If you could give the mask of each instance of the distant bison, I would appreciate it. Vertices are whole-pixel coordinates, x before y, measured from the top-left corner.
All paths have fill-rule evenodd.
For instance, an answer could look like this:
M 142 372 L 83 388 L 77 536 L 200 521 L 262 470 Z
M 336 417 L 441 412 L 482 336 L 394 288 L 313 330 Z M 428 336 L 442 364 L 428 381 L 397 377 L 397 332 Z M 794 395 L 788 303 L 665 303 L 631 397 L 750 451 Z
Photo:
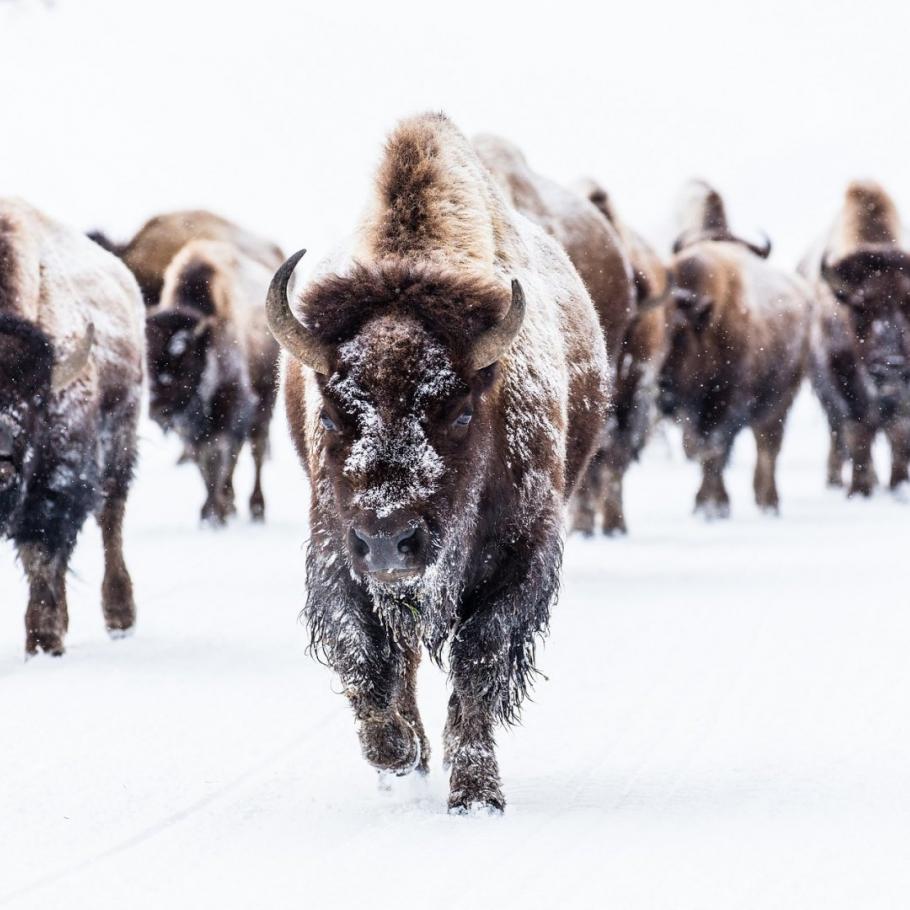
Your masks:
M 745 426 L 752 428 L 758 450 L 754 481 L 755 500 L 761 509 L 776 512 L 780 506 L 774 471 L 784 432 L 784 421 L 803 377 L 811 302 L 804 282 L 771 266 L 749 245 L 732 239 L 726 225 L 715 222 L 720 196 L 702 184 L 704 207 L 694 206 L 688 210 L 686 233 L 693 243 L 679 242 L 670 266 L 673 279 L 668 293 L 670 348 L 660 376 L 660 403 L 663 411 L 682 425 L 686 454 L 700 462 L 704 476 L 696 498 L 696 509 L 711 518 L 729 515 L 729 498 L 723 482 L 723 473 L 736 436 Z M 712 230 L 722 239 L 705 239 Z
M 0 530 L 16 544 L 31 590 L 25 620 L 27 653 L 63 654 L 67 626 L 66 571 L 75 542 L 88 514 L 94 513 L 101 528 L 106 559 L 101 600 L 106 626 L 113 637 L 126 633 L 136 623 L 132 586 L 122 553 L 122 523 L 136 455 L 136 438 L 143 377 L 143 305 L 137 284 L 123 264 L 78 233 L 57 223 L 21 201 L 0 200 Z
M 151 417 L 166 430 L 175 430 L 186 447 L 187 456 L 198 464 L 207 492 L 201 519 L 222 525 L 234 511 L 233 471 L 244 443 L 250 442 L 255 468 L 255 486 L 249 503 L 253 519 L 263 519 L 265 506 L 261 485 L 262 465 L 268 449 L 269 428 L 277 392 L 278 347 L 266 324 L 265 298 L 272 272 L 228 242 L 196 240 L 182 248 L 166 270 L 160 306 L 149 314 L 147 325 Z
M 658 379 L 667 353 L 669 339 L 666 302 L 669 277 L 667 268 L 651 245 L 620 218 L 605 189 L 594 181 L 587 179 L 577 183 L 576 188 L 598 208 L 614 228 L 632 268 L 636 301 L 634 313 L 626 328 L 617 360 L 614 395 L 603 444 L 592 460 L 586 483 L 576 500 L 575 529 L 589 532 L 593 530 L 597 512 L 601 512 L 602 530 L 609 535 L 627 531 L 623 499 L 623 479 L 630 465 L 639 458 L 657 418 Z
M 646 243 L 622 226 L 627 239 L 622 238 L 615 214 L 602 193 L 597 195 L 598 204 L 532 171 L 520 150 L 503 138 L 487 135 L 475 139 L 476 150 L 515 208 L 554 236 L 564 247 L 590 293 L 601 324 L 608 353 L 616 368 L 613 406 L 602 430 L 599 444 L 573 502 L 573 529 L 591 535 L 600 516 L 605 533 L 625 532 L 622 491 L 624 474 L 643 448 L 654 415 L 657 377 L 665 339 L 661 312 L 654 306 L 648 314 L 638 312 L 637 301 L 666 286 L 662 267 L 650 257 Z M 642 260 L 642 273 L 635 273 L 629 253 L 633 248 Z
M 124 244 L 114 243 L 99 231 L 88 235 L 100 245 L 121 258 L 134 274 L 142 291 L 146 306 L 153 307 L 158 304 L 164 282 L 165 271 L 179 251 L 189 242 L 195 240 L 209 240 L 229 243 L 246 257 L 273 271 L 284 258 L 278 247 L 218 215 L 204 210 L 167 213 L 155 216 L 145 223 L 131 240 Z
M 429 749 L 415 700 L 415 675 L 422 643 L 437 661 L 448 642 L 453 689 L 445 732 L 445 760 L 450 769 L 450 811 L 500 811 L 504 805 L 494 747 L 495 723 L 514 720 L 535 673 L 535 638 L 545 630 L 558 585 L 565 503 L 586 465 L 604 421 L 608 390 L 607 359 L 591 300 L 561 247 L 537 227 L 512 211 L 462 134 L 443 115 L 426 115 L 402 122 L 388 141 L 375 184 L 374 202 L 351 247 L 340 250 L 296 295 L 295 316 L 285 292 L 301 252 L 279 269 L 269 294 L 269 322 L 287 351 L 286 404 L 292 435 L 310 478 L 312 493 L 305 614 L 316 648 L 339 674 L 354 711 L 364 756 L 378 770 L 400 774 L 427 769 Z
M 811 333 L 811 380 L 829 421 L 831 436 L 827 481 L 834 486 L 842 485 L 843 464 L 849 458 L 853 465 L 849 493 L 869 496 L 876 483 L 871 447 L 878 432 L 886 434 L 892 453 L 890 485 L 893 490 L 908 482 L 908 463 L 910 459 L 910 254 L 902 247 L 903 232 L 895 205 L 882 187 L 870 182 L 853 182 L 847 189 L 844 206 L 831 233 L 803 262 L 800 269 L 814 285 L 817 305 Z

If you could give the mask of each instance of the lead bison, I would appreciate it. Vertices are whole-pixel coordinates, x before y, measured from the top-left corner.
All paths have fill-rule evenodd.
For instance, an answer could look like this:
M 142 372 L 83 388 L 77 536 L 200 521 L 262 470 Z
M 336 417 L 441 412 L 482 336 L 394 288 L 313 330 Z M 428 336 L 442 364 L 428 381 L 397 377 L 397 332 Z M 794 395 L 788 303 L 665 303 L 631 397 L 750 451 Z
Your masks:
M 765 251 L 735 238 L 717 219 L 718 208 L 723 211 L 718 193 L 702 183 L 695 186 L 694 204 L 687 209 L 685 228 L 670 264 L 672 279 L 669 294 L 670 348 L 659 379 L 661 409 L 682 425 L 685 454 L 701 463 L 703 478 L 695 500 L 696 510 L 711 518 L 729 515 L 729 498 L 722 478 L 735 438 L 744 427 L 752 428 L 758 449 L 754 480 L 755 500 L 761 509 L 776 512 L 780 506 L 775 477 L 776 460 L 782 443 L 785 419 L 803 378 L 811 302 L 804 282 L 771 266 L 764 258 Z M 702 206 L 696 203 L 701 192 Z
M 233 473 L 242 447 L 249 442 L 256 474 L 249 507 L 254 520 L 264 520 L 265 504 L 261 486 L 261 472 L 268 445 L 270 423 L 277 394 L 278 345 L 267 329 L 264 301 L 272 272 L 229 242 L 196 239 L 186 244 L 166 269 L 160 304 L 148 316 L 147 329 L 151 416 L 165 431 L 174 430 L 185 445 L 185 456 L 197 464 L 207 491 L 200 518 L 214 525 L 222 525 L 234 511 Z
M 269 326 L 287 351 L 286 402 L 290 428 L 313 489 L 305 614 L 317 652 L 338 672 L 355 714 L 364 757 L 381 772 L 426 771 L 430 751 L 415 701 L 415 675 L 422 644 L 438 663 L 447 642 L 453 688 L 445 731 L 445 762 L 451 769 L 449 811 L 501 811 L 505 805 L 493 746 L 496 721 L 513 722 L 535 674 L 535 640 L 545 631 L 558 585 L 565 504 L 591 453 L 604 418 L 608 394 L 607 360 L 591 300 L 562 249 L 545 233 L 510 209 L 464 136 L 441 114 L 406 119 L 389 138 L 375 183 L 374 201 L 353 245 L 325 264 L 296 297 L 295 317 L 286 290 L 301 252 L 277 272 L 268 296 Z
M 826 413 L 831 433 L 828 472 L 828 484 L 841 487 L 844 462 L 848 459 L 853 463 L 849 494 L 870 495 L 877 481 L 872 461 L 872 444 L 879 431 L 887 435 L 892 451 L 890 485 L 893 490 L 908 482 L 908 462 L 910 458 L 910 253 L 901 247 L 903 232 L 894 202 L 879 185 L 869 182 L 853 182 L 847 189 L 843 208 L 831 233 L 803 262 L 800 269 L 813 284 L 816 292 L 816 307 L 811 334 L 810 365 L 812 383 Z
M 101 527 L 105 558 L 102 604 L 106 626 L 114 638 L 133 628 L 135 613 L 131 582 L 123 559 L 121 529 L 134 463 L 143 374 L 143 305 L 137 284 L 123 264 L 75 231 L 61 226 L 23 202 L 0 199 L 0 531 L 15 543 L 30 585 L 26 619 L 26 651 L 62 655 L 67 627 L 66 568 L 78 535 L 88 514 L 94 513 Z

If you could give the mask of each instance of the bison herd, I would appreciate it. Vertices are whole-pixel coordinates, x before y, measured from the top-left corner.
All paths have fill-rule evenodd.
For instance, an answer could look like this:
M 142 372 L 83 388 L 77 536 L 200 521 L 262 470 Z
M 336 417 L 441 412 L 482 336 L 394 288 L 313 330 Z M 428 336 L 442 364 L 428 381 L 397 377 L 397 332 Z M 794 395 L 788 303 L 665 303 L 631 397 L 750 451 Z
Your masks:
M 90 512 L 100 524 L 104 547 L 103 614 L 113 637 L 131 631 L 136 613 L 120 532 L 136 457 L 144 375 L 148 375 L 150 417 L 178 435 L 206 488 L 201 518 L 220 526 L 235 512 L 234 469 L 241 448 L 249 443 L 257 472 L 248 507 L 254 520 L 266 516 L 260 478 L 279 381 L 279 350 L 283 347 L 283 392 L 290 432 L 311 487 L 305 614 L 315 653 L 337 673 L 352 707 L 364 756 L 383 775 L 427 771 L 430 749 L 416 703 L 415 676 L 422 652 L 449 667 L 452 687 L 444 738 L 452 812 L 502 811 L 504 804 L 495 752 L 495 726 L 515 720 L 535 675 L 535 647 L 557 593 L 565 525 L 582 534 L 625 532 L 623 480 L 661 416 L 680 425 L 685 452 L 703 471 L 694 507 L 712 519 L 730 514 L 723 474 L 736 436 L 748 426 L 756 440 L 755 499 L 762 510 L 779 510 L 775 468 L 789 408 L 807 375 L 831 425 L 827 483 L 839 486 L 850 463 L 849 494 L 870 495 L 876 483 L 870 448 L 879 431 L 891 443 L 891 488 L 907 483 L 910 457 L 910 261 L 894 203 L 876 183 L 850 184 L 836 222 L 793 273 L 769 262 L 770 242 L 751 242 L 731 232 L 722 197 L 704 182 L 690 185 L 673 251 L 664 259 L 621 218 L 604 189 L 590 180 L 568 189 L 533 171 L 518 148 L 495 136 L 469 141 L 444 115 L 423 115 L 401 122 L 386 143 L 365 213 L 349 239 L 302 282 L 293 282 L 302 251 L 287 259 L 275 245 L 205 211 L 156 216 L 124 246 L 62 226 L 20 200 L 0 200 L 0 529 L 14 543 L 27 577 L 26 651 L 62 655 L 67 624 L 66 570 L 78 534 Z

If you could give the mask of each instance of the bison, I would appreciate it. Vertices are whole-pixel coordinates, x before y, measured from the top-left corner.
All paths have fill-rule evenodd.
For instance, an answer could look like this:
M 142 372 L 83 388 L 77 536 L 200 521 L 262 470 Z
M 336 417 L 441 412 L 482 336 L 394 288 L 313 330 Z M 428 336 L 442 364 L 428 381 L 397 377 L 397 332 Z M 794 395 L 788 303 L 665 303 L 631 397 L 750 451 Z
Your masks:
M 211 240 L 229 243 L 249 259 L 256 261 L 273 272 L 284 259 L 281 250 L 268 240 L 263 239 L 218 215 L 204 210 L 167 213 L 155 216 L 146 222 L 129 242 L 117 245 L 100 232 L 93 232 L 89 236 L 99 244 L 122 259 L 134 274 L 140 286 L 147 307 L 154 307 L 159 303 L 166 270 L 179 251 L 189 242 L 195 240 Z
M 337 671 L 354 712 L 364 757 L 379 771 L 400 775 L 427 769 L 429 746 L 415 702 L 415 674 L 423 645 L 438 663 L 448 642 L 452 687 L 444 738 L 444 761 L 450 769 L 450 812 L 501 811 L 505 805 L 494 748 L 495 723 L 514 721 L 535 674 L 535 641 L 546 629 L 559 580 L 565 505 L 595 445 L 607 406 L 609 375 L 596 314 L 584 286 L 559 244 L 510 208 L 467 140 L 444 115 L 428 114 L 403 121 L 389 137 L 374 185 L 374 200 L 353 241 L 324 263 L 289 303 L 286 289 L 302 251 L 276 272 L 267 303 L 270 327 L 288 354 L 285 378 L 286 409 L 293 437 L 312 489 L 305 614 L 316 652 Z
M 269 428 L 277 392 L 278 346 L 267 327 L 264 303 L 272 272 L 229 242 L 194 239 L 182 248 L 165 271 L 160 305 L 147 316 L 147 334 L 150 383 L 150 415 L 166 431 L 174 429 L 184 443 L 186 455 L 198 465 L 207 491 L 201 520 L 221 526 L 234 511 L 233 471 L 242 446 L 249 441 L 255 468 L 255 482 L 249 505 L 253 520 L 263 520 L 265 507 L 261 484 L 262 465 L 268 448 Z
M 585 195 L 562 187 L 531 170 L 520 150 L 503 138 L 487 135 L 475 138 L 475 149 L 514 207 L 561 242 L 589 291 L 600 319 L 608 352 L 615 365 L 613 406 L 602 430 L 600 443 L 573 501 L 572 529 L 590 536 L 599 520 L 606 534 L 626 532 L 622 489 L 624 475 L 645 444 L 655 414 L 656 378 L 666 343 L 661 306 L 651 306 L 639 311 L 637 303 L 666 287 L 665 271 L 646 244 L 617 219 L 601 189 L 590 199 L 591 186 L 584 187 Z M 638 256 L 638 269 L 629 254 Z
M 605 434 L 604 443 L 593 458 L 582 493 L 576 499 L 575 528 L 587 533 L 592 532 L 600 511 L 602 532 L 609 535 L 624 534 L 627 530 L 623 501 L 623 482 L 626 471 L 639 458 L 657 418 L 658 377 L 668 349 L 669 338 L 666 307 L 663 301 L 669 280 L 666 266 L 650 244 L 620 218 L 605 189 L 595 181 L 587 178 L 576 183 L 575 188 L 593 204 L 613 226 L 632 267 L 636 300 L 635 312 L 624 333 L 618 358 L 612 407 Z
M 882 431 L 890 442 L 892 456 L 890 486 L 893 490 L 908 482 L 908 462 L 910 458 L 910 253 L 901 247 L 903 232 L 895 205 L 883 188 L 873 182 L 853 182 L 847 188 L 844 204 L 832 232 L 802 261 L 801 271 L 812 283 L 816 293 L 816 307 L 811 331 L 810 372 L 812 383 L 831 427 L 827 474 L 828 484 L 841 487 L 844 462 L 849 458 L 853 470 L 848 495 L 870 495 L 877 481 L 872 461 L 872 444 L 877 434 Z
M 93 512 L 102 531 L 105 565 L 101 596 L 106 627 L 113 638 L 132 630 L 136 617 L 131 580 L 123 558 L 122 524 L 136 456 L 137 425 L 142 395 L 144 349 L 142 300 L 136 282 L 123 264 L 74 230 L 57 223 L 22 201 L 0 199 L 0 528 L 16 547 L 30 585 L 26 624 L 26 652 L 62 655 L 68 623 L 66 577 L 68 562 L 86 517 Z
M 753 430 L 758 451 L 753 486 L 757 505 L 764 511 L 777 512 L 780 504 L 775 478 L 776 461 L 782 442 L 785 419 L 803 378 L 811 303 L 805 283 L 771 266 L 752 246 L 734 239 L 725 226 L 717 224 L 719 194 L 702 183 L 703 206 L 689 208 L 683 236 L 693 241 L 679 240 L 670 267 L 672 280 L 666 294 L 670 337 L 669 350 L 659 378 L 659 403 L 663 412 L 682 425 L 685 454 L 701 463 L 703 477 L 694 508 L 708 517 L 727 517 L 730 501 L 722 477 L 737 433 L 747 425 Z M 706 236 L 716 230 L 721 240 Z

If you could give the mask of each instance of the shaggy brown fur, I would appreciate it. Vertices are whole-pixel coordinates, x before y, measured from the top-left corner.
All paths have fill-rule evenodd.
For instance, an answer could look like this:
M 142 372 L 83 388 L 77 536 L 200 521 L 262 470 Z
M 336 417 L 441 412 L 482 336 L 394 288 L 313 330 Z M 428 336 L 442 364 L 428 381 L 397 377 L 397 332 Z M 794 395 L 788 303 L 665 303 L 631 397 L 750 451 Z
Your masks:
M 251 233 L 218 215 L 203 210 L 174 212 L 155 216 L 145 223 L 130 241 L 122 245 L 115 244 L 99 233 L 89 235 L 100 245 L 120 256 L 136 277 L 148 307 L 156 306 L 159 302 L 166 269 L 180 250 L 192 240 L 212 240 L 230 243 L 246 256 L 271 270 L 277 269 L 284 257 L 281 250 L 274 244 Z
M 318 653 L 337 670 L 354 710 L 364 757 L 380 771 L 402 774 L 426 768 L 428 746 L 414 698 L 414 672 L 422 643 L 437 660 L 448 642 L 453 689 L 445 738 L 452 811 L 501 810 L 504 804 L 494 749 L 495 722 L 514 719 L 534 674 L 534 640 L 545 630 L 558 583 L 564 505 L 593 448 L 606 406 L 607 378 L 605 354 L 590 298 L 564 253 L 544 232 L 513 214 L 469 144 L 445 116 L 430 114 L 405 121 L 391 134 L 379 169 L 372 206 L 357 235 L 357 245 L 323 264 L 299 295 L 297 310 L 311 333 L 332 347 L 327 375 L 319 375 L 292 358 L 287 363 L 285 390 L 289 426 L 311 480 L 312 498 L 305 615 Z M 471 366 L 473 345 L 512 308 L 511 280 L 518 279 L 526 304 L 520 332 L 498 361 L 478 371 Z M 371 546 L 402 539 L 399 562 L 408 566 L 406 580 L 394 581 L 370 568 Z
M 70 555 L 86 518 L 92 511 L 101 526 L 105 560 L 101 599 L 107 629 L 116 638 L 132 628 L 136 619 L 132 588 L 122 551 L 122 521 L 136 453 L 136 437 L 143 373 L 142 301 L 135 281 L 122 264 L 75 231 L 58 224 L 19 200 L 0 200 L 0 532 L 14 541 L 30 584 L 26 618 L 26 653 L 62 654 L 67 626 L 66 573 Z M 56 368 L 75 352 L 74 367 L 59 373 Z
M 872 463 L 872 443 L 880 431 L 890 442 L 892 457 L 890 485 L 893 490 L 908 482 L 910 458 L 910 254 L 903 247 L 903 234 L 897 210 L 889 195 L 877 183 L 851 182 L 846 191 L 843 207 L 827 239 L 817 245 L 801 264 L 801 271 L 814 284 L 816 304 L 811 335 L 810 358 L 813 386 L 827 415 L 830 429 L 828 484 L 841 487 L 844 462 L 853 463 L 849 494 L 870 495 L 877 481 Z
M 631 264 L 614 227 L 602 217 L 588 201 L 531 170 L 522 152 L 507 140 L 491 135 L 475 137 L 474 144 L 478 154 L 517 211 L 534 221 L 561 243 L 586 286 L 599 316 L 610 357 L 615 360 L 618 356 L 626 330 L 634 312 L 635 290 Z
M 223 241 L 193 240 L 183 247 L 166 270 L 160 307 L 147 318 L 152 415 L 165 429 L 176 429 L 189 455 L 200 467 L 207 494 L 201 515 L 204 521 L 222 525 L 234 511 L 233 471 L 244 443 L 250 442 L 255 467 L 255 482 L 249 505 L 254 520 L 263 520 L 265 506 L 261 484 L 262 465 L 268 448 L 269 427 L 276 399 L 278 346 L 266 326 L 264 303 L 271 272 L 232 244 Z
M 722 477 L 736 434 L 747 425 L 754 431 L 758 452 L 754 483 L 756 503 L 764 510 L 776 512 L 780 504 L 775 481 L 775 464 L 782 440 L 785 419 L 803 377 L 810 306 L 808 294 L 801 282 L 777 270 L 739 244 L 723 241 L 703 241 L 683 250 L 669 263 L 674 282 L 668 317 L 671 335 L 670 349 L 659 380 L 661 409 L 682 424 L 686 454 L 701 463 L 704 478 L 696 497 L 696 509 L 709 517 L 726 517 L 730 504 Z
M 593 203 L 612 224 L 632 265 L 637 299 L 636 311 L 626 330 L 617 362 L 617 372 L 611 413 L 601 447 L 592 459 L 585 482 L 581 486 L 574 504 L 573 530 L 592 535 L 599 521 L 603 532 L 610 535 L 626 533 L 627 528 L 623 504 L 623 484 L 625 472 L 640 455 L 656 417 L 657 379 L 666 354 L 669 338 L 666 321 L 666 306 L 662 303 L 652 303 L 666 292 L 669 279 L 667 269 L 653 248 L 636 232 L 623 222 L 604 188 L 591 179 L 579 181 L 575 188 Z

